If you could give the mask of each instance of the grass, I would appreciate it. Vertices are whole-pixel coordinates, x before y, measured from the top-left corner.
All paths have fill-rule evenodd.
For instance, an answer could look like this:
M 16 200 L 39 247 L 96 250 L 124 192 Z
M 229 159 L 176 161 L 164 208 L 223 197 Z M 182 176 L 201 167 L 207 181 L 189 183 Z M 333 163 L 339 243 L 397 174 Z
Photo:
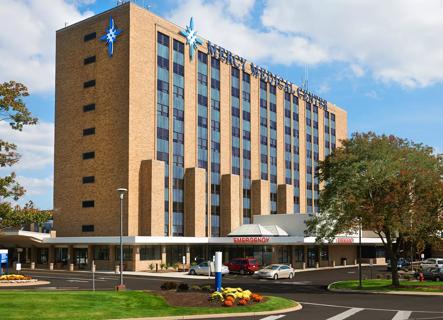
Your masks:
M 396 288 L 392 287 L 392 281 L 390 280 L 376 279 L 378 280 L 362 280 L 362 290 L 387 291 L 405 291 L 428 292 L 443 292 L 443 282 L 429 281 L 417 282 L 419 281 L 400 281 L 400 288 Z M 342 281 L 334 283 L 331 286 L 332 289 L 342 289 L 361 290 L 358 288 L 359 282 L 356 280 L 352 280 L 348 281 Z
M 298 304 L 292 300 L 278 297 L 268 297 L 267 301 L 247 306 L 231 308 L 221 307 L 204 308 L 200 307 L 177 307 L 171 306 L 161 297 L 157 295 L 140 291 L 113 292 L 107 291 L 99 291 L 95 292 L 85 291 L 40 292 L 34 291 L 0 291 L 0 314 L 2 320 L 17 319 L 110 319 L 140 317 L 185 315 L 208 314 L 268 311 L 289 308 Z

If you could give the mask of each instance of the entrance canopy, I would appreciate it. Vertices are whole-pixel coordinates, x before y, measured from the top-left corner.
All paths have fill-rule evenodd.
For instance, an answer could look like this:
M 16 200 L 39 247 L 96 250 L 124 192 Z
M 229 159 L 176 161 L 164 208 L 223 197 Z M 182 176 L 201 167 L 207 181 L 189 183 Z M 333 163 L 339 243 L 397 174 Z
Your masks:
M 264 226 L 260 224 L 245 224 L 228 234 L 229 237 L 240 237 L 238 236 L 252 237 L 250 236 L 258 237 L 262 236 L 267 237 L 287 237 L 288 233 L 280 227 L 278 225 L 274 225 Z

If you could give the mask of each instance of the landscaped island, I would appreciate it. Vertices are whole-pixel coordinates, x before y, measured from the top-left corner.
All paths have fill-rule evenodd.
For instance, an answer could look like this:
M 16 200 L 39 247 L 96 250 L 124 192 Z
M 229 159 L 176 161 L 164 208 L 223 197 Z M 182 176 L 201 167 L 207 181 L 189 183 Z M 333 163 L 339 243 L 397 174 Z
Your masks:
M 330 289 L 351 290 L 379 291 L 404 291 L 427 292 L 439 292 L 443 293 L 443 282 L 431 281 L 400 281 L 400 288 L 393 288 L 391 280 L 377 279 L 375 280 L 363 280 L 361 289 L 358 288 L 359 283 L 357 280 L 343 281 L 332 283 L 329 287 Z
M 35 319 L 39 318 L 50 319 L 108 319 L 165 316 L 228 313 L 269 311 L 290 308 L 298 305 L 295 301 L 279 297 L 267 296 L 264 302 L 232 308 L 222 307 L 218 304 L 197 307 L 175 306 L 168 304 L 164 297 L 154 293 L 139 291 L 116 292 L 110 291 L 64 291 L 60 292 L 0 291 L 0 312 L 2 320 L 17 319 Z M 182 293 L 184 298 L 188 293 L 173 292 L 176 296 Z M 202 293 L 201 297 L 207 300 L 207 294 Z

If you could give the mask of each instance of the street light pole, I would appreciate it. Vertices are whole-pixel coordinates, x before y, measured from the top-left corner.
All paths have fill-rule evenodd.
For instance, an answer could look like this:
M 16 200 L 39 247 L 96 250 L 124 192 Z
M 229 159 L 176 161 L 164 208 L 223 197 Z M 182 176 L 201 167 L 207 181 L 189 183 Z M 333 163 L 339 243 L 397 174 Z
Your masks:
M 119 192 L 120 202 L 120 240 L 119 238 L 120 246 L 120 285 L 118 286 L 118 290 L 124 290 L 125 287 L 123 281 L 123 204 L 124 196 L 128 189 L 124 188 L 120 188 L 116 190 Z
M 359 289 L 363 288 L 362 287 L 362 265 L 361 261 L 362 257 L 361 245 L 362 231 L 362 219 L 360 216 L 359 223 L 359 251 L 358 256 L 359 274 Z

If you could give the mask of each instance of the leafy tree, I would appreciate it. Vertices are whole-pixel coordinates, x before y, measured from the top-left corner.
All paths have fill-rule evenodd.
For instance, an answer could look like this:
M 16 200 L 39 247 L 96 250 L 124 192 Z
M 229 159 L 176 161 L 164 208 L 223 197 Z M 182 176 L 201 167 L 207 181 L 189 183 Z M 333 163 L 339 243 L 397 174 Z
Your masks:
M 24 224 L 37 223 L 41 224 L 49 219 L 51 215 L 46 211 L 40 211 L 34 207 L 33 203 L 29 202 L 22 207 L 14 205 L 9 201 L 13 200 L 16 201 L 25 194 L 25 190 L 16 180 L 16 174 L 14 172 L 4 177 L 0 177 L 0 230 L 9 227 L 18 227 Z M 11 129 L 21 131 L 25 125 L 33 125 L 37 123 L 37 118 L 33 117 L 23 101 L 22 98 L 29 95 L 27 88 L 23 84 L 12 81 L 0 84 L 0 123 L 7 122 Z M 19 161 L 20 157 L 15 144 L 6 141 L 0 138 L 0 167 L 11 167 Z
M 398 288 L 399 280 L 397 262 L 403 247 L 408 243 L 414 243 L 420 251 L 425 245 L 441 241 L 440 232 L 443 228 L 443 161 L 432 154 L 432 148 L 393 136 L 380 135 L 371 132 L 353 134 L 351 139 L 343 141 L 342 147 L 338 148 L 319 165 L 319 180 L 325 184 L 320 194 L 320 212 L 308 224 L 308 231 L 317 234 L 317 240 L 326 239 L 330 241 L 338 234 L 358 230 L 360 222 L 364 230 L 372 231 L 379 236 L 385 248 L 387 257 L 391 261 L 392 285 Z

